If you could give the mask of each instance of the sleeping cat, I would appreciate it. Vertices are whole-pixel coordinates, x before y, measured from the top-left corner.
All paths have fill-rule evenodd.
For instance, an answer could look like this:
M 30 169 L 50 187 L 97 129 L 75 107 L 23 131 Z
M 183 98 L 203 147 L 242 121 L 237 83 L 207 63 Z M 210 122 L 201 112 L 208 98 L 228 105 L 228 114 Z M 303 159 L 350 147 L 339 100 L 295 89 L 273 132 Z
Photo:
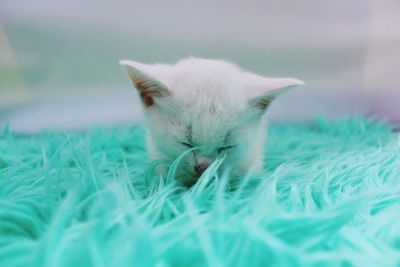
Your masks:
M 190 57 L 182 60 L 173 65 L 165 64 L 145 64 L 128 60 L 120 61 L 133 83 L 139 94 L 143 107 L 147 128 L 147 147 L 150 159 L 158 159 L 167 158 L 173 160 L 189 149 L 192 150 L 182 159 L 176 178 L 187 185 L 193 184 L 217 157 L 225 156 L 221 169 L 228 167 L 233 175 L 245 175 L 249 170 L 261 171 L 263 166 L 263 151 L 266 138 L 266 122 L 264 115 L 271 102 L 279 95 L 296 86 L 303 85 L 302 81 L 292 78 L 268 78 L 250 72 L 244 71 L 234 64 L 221 60 L 206 59 Z

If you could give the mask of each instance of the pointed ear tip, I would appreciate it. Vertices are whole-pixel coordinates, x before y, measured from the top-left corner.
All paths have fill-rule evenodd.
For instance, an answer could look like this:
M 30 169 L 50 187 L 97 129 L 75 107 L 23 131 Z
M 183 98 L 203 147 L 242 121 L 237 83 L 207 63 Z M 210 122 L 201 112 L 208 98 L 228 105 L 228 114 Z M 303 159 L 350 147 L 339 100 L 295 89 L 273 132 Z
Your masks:
M 302 86 L 306 84 L 306 83 L 301 80 L 293 78 L 291 78 L 290 85 L 287 87 L 293 87 L 291 88 Z
M 303 81 L 298 79 L 293 79 L 293 85 L 296 86 L 303 86 L 307 84 Z
M 120 66 L 124 67 L 128 67 L 130 64 L 129 65 L 130 61 L 131 60 L 124 59 L 123 60 L 119 60 L 118 62 Z

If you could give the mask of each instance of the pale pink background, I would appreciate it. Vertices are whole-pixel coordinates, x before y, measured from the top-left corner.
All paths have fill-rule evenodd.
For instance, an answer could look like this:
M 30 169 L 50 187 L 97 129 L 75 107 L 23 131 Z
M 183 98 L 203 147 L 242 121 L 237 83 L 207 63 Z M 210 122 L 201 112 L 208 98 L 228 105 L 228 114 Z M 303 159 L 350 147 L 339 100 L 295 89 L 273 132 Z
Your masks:
M 130 58 L 147 62 L 174 62 L 183 57 L 191 55 L 231 60 L 246 68 L 265 75 L 276 76 L 292 76 L 304 80 L 308 85 L 281 98 L 272 107 L 269 115 L 272 121 L 308 121 L 319 115 L 330 117 L 359 114 L 379 117 L 394 121 L 400 121 L 400 84 L 398 80 L 400 67 L 400 0 L 386 0 L 322 1 L 318 0 L 246 1 L 177 1 L 61 1 L 45 0 L 29 1 L 0 0 L 0 65 L 3 75 L 13 75 L 12 80 L 0 75 L 0 124 L 10 120 L 12 129 L 22 132 L 35 132 L 43 130 L 85 129 L 98 124 L 111 125 L 141 122 L 142 118 L 135 93 L 117 63 L 120 58 Z

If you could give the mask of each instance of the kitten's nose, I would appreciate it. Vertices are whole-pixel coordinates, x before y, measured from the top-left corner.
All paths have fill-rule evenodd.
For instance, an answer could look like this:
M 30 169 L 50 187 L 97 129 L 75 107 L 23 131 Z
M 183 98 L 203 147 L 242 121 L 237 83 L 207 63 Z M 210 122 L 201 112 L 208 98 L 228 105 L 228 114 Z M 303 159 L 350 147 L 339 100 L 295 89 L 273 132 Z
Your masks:
M 209 164 L 204 163 L 200 164 L 195 165 L 195 167 L 194 168 L 197 174 L 200 175 L 208 168 Z

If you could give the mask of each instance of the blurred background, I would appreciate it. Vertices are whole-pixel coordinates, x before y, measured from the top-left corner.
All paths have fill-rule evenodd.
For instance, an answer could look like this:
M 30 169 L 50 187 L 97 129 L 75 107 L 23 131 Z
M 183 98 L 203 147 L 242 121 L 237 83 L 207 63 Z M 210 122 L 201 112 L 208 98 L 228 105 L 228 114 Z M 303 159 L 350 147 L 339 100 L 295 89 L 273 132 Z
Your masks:
M 150 63 L 160 62 L 173 63 L 186 56 L 228 59 L 238 64 L 242 67 L 267 76 L 292 76 L 305 81 L 307 85 L 278 99 L 270 109 L 270 119 L 274 121 L 307 121 L 321 115 L 332 117 L 357 114 L 383 118 L 392 121 L 400 121 L 400 84 L 398 80 L 400 69 L 400 0 L 362 0 L 344 1 L 297 0 L 203 1 L 154 0 L 142 1 L 66 1 L 44 0 L 30 1 L 0 0 L 0 129 L 7 121 L 16 132 L 34 133 L 44 130 L 82 130 L 98 125 L 120 125 L 142 122 L 142 116 L 136 95 L 129 81 L 118 64 L 118 60 L 127 58 Z

